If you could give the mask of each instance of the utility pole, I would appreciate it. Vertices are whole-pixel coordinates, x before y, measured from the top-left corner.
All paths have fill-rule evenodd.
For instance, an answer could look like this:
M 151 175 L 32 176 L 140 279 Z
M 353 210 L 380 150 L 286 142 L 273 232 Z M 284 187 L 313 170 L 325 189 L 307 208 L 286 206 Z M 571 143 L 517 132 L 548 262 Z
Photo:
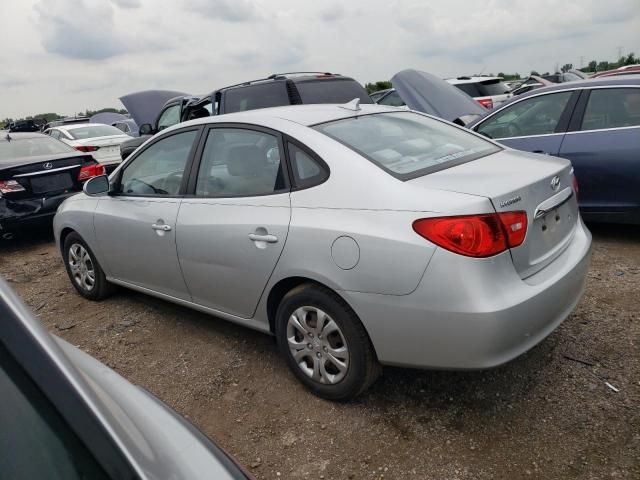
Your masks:
M 622 57 L 623 47 L 624 46 L 618 46 L 617 48 L 618 56 L 616 60 L 618 60 Z
M 580 64 L 580 68 L 583 68 L 584 64 L 584 62 L 585 56 L 579 56 Z

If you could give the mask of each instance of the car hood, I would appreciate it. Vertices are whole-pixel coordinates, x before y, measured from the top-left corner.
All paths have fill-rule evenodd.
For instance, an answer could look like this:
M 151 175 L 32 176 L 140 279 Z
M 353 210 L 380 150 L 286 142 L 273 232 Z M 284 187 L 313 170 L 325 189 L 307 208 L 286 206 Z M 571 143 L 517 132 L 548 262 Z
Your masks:
M 149 479 L 190 479 L 203 478 L 230 479 L 247 478 L 225 453 L 192 425 L 143 388 L 134 385 L 100 362 L 62 339 L 53 336 L 67 358 L 74 366 L 99 402 L 99 406 L 111 427 L 121 440 Z
M 394 75 L 391 80 L 392 84 L 409 108 L 464 125 L 473 118 L 485 114 L 487 110 L 459 89 L 443 80 L 429 73 L 412 69 L 406 69 Z
M 146 123 L 150 124 L 154 124 L 157 116 L 166 102 L 171 99 L 177 97 L 187 95 L 186 93 L 178 91 L 160 90 L 146 90 L 125 95 L 119 98 L 120 100 L 131 116 L 135 120 L 136 124 L 140 126 Z

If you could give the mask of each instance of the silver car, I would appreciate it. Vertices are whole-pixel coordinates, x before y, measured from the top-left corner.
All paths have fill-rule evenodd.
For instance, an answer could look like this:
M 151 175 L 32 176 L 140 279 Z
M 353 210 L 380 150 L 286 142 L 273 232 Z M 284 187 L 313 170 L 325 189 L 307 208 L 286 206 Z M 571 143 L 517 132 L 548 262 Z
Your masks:
M 315 394 L 328 399 L 346 399 L 361 393 L 376 379 L 381 365 L 465 369 L 494 367 L 515 358 L 545 338 L 570 314 L 582 295 L 590 258 L 591 237 L 578 214 L 577 189 L 569 160 L 512 150 L 448 122 L 415 112 L 376 105 L 360 105 L 355 101 L 345 105 L 306 105 L 257 110 L 191 121 L 169 128 L 145 143 L 109 177 L 96 177 L 85 184 L 85 192 L 63 202 L 54 220 L 54 230 L 71 282 L 83 297 L 102 300 L 119 284 L 274 335 L 295 376 Z

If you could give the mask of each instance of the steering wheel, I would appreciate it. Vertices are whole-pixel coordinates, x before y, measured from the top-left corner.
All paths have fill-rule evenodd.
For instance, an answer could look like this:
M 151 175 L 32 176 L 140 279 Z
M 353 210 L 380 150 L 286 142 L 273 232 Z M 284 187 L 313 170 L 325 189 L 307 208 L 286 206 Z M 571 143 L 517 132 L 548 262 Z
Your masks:
M 183 171 L 177 171 L 179 172 L 174 172 L 165 178 L 162 183 L 162 188 L 167 194 L 172 195 L 176 195 L 179 191 L 182 181 Z

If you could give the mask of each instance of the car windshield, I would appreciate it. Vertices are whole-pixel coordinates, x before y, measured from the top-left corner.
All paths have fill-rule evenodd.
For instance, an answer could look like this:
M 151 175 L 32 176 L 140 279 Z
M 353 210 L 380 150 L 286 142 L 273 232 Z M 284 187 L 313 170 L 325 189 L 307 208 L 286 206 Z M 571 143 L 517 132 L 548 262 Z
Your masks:
M 81 127 L 78 128 L 68 129 L 67 132 L 73 139 L 79 140 L 98 137 L 102 137 L 116 135 L 121 135 L 124 133 L 115 127 L 107 125 L 90 125 Z
M 73 149 L 58 140 L 45 136 L 38 137 L 20 138 L 13 137 L 10 141 L 3 139 L 0 142 L 0 162 L 12 160 L 18 158 L 37 156 L 54 155 L 69 153 L 74 151 Z
M 412 112 L 393 112 L 358 116 L 316 125 L 314 128 L 345 145 L 367 158 L 392 175 L 403 180 L 407 180 L 482 157 L 502 150 L 498 146 L 466 131 L 435 119 Z

